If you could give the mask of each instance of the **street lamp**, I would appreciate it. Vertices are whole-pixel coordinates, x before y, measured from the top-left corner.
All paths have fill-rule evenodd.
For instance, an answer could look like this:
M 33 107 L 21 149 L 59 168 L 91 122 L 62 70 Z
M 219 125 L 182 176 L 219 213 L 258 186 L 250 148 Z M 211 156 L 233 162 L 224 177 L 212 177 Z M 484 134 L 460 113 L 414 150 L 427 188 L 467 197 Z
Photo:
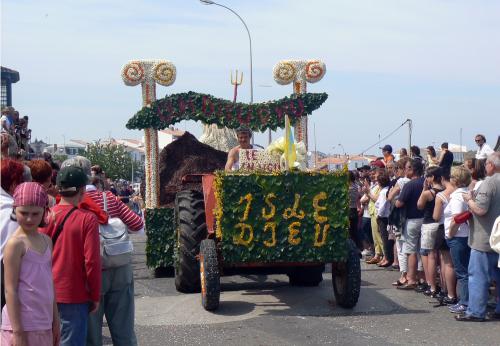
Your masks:
M 243 24 L 247 32 L 249 40 L 250 56 L 250 103 L 253 103 L 253 75 L 252 54 L 252 44 L 250 32 L 246 24 L 242 18 L 232 9 L 224 5 L 215 2 L 210 0 L 200 0 L 200 2 L 206 5 L 216 5 L 224 8 L 230 11 L 236 15 L 240 20 Z
M 346 155 L 346 153 L 345 149 L 341 143 L 338 144 L 338 145 L 341 149 L 342 147 L 342 150 L 344 154 L 345 157 Z

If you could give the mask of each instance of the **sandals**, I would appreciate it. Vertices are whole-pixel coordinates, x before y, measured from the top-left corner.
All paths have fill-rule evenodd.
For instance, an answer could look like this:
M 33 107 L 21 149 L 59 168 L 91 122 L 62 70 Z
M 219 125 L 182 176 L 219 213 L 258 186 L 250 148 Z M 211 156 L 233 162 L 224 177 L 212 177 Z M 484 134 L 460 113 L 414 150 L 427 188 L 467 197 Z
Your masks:
M 374 257 L 371 259 L 366 261 L 367 264 L 377 264 L 382 260 L 379 258 Z
M 405 285 L 406 285 L 406 281 L 404 282 L 402 282 L 398 279 L 397 281 L 392 283 L 393 286 L 399 287 Z
M 414 283 L 412 284 L 407 283 L 401 286 L 397 286 L 396 288 L 402 290 L 415 290 L 416 286 L 417 288 L 417 283 Z
M 388 268 L 392 266 L 392 263 L 388 262 L 384 264 L 377 264 L 378 267 L 384 268 Z

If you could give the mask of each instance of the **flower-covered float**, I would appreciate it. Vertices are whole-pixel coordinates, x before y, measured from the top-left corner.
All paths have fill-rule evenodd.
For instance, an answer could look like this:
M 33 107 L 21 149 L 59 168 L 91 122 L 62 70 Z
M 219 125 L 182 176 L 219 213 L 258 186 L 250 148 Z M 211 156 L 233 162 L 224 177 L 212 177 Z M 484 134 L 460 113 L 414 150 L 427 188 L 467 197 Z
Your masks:
M 294 94 L 275 101 L 253 104 L 236 103 L 193 92 L 170 95 L 158 100 L 150 92 L 156 82 L 168 84 L 175 78 L 175 67 L 166 61 L 133 61 L 122 69 L 125 82 L 131 65 L 145 77 L 135 78 L 135 84 L 142 83 L 144 100 L 142 109 L 128 121 L 127 128 L 146 130 L 146 206 L 147 262 L 150 267 L 174 265 L 176 289 L 186 293 L 201 292 L 202 304 L 207 311 L 217 309 L 220 301 L 220 275 L 264 270 L 268 273 L 286 273 L 294 285 L 316 286 L 322 281 L 325 264 L 332 263 L 333 290 L 338 304 L 344 307 L 353 307 L 357 302 L 360 290 L 360 265 L 357 250 L 348 237 L 348 190 L 347 171 L 321 172 L 307 170 L 305 160 L 307 149 L 307 117 L 327 99 L 326 93 L 306 93 L 306 83 L 319 81 L 327 70 L 320 60 L 288 60 L 279 62 L 274 69 L 275 80 L 281 84 L 294 83 Z M 191 173 L 182 178 L 185 184 L 199 183 L 202 189 L 180 188 L 175 197 L 173 208 L 164 208 L 159 204 L 158 149 L 153 133 L 182 120 L 199 120 L 206 124 L 215 124 L 233 129 L 244 126 L 254 131 L 287 127 L 285 138 L 275 141 L 266 151 L 240 150 L 240 170 L 231 172 L 220 170 L 201 174 Z M 293 142 L 289 125 L 293 126 L 297 143 Z M 173 71 L 168 73 L 158 68 L 159 63 Z

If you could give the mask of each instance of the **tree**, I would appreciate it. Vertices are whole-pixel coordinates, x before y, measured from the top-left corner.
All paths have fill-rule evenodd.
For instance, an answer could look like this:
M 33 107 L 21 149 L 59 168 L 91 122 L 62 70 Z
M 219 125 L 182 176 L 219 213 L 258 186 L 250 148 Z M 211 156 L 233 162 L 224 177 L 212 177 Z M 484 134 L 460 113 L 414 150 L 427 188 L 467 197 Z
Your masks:
M 132 158 L 123 145 L 112 143 L 103 144 L 97 141 L 88 145 L 86 150 L 83 155 L 84 156 L 91 161 L 92 165 L 99 165 L 106 174 L 106 176 L 114 180 L 120 179 L 131 180 L 132 170 Z M 134 168 L 140 165 L 136 161 L 134 164 Z

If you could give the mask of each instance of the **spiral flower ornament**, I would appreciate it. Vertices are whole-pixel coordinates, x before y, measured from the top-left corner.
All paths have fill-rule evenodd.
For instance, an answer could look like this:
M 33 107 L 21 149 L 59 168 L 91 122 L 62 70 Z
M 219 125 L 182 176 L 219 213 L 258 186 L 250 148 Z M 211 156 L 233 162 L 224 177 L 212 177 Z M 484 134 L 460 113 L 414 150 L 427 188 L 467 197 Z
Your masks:
M 305 73 L 306 81 L 310 83 L 314 83 L 317 82 L 322 79 L 326 72 L 326 66 L 322 61 L 318 60 L 310 60 L 312 61 L 307 61 L 305 68 Z
M 172 85 L 175 81 L 176 77 L 176 68 L 171 62 L 165 61 L 160 61 L 154 65 L 153 70 L 153 77 L 155 81 L 159 84 L 164 86 L 168 86 Z
M 284 60 L 279 62 L 274 66 L 273 70 L 273 74 L 275 81 L 279 84 L 284 85 L 288 84 L 292 82 L 296 79 L 297 74 L 297 70 L 295 62 Z
M 326 66 L 321 60 L 315 59 L 304 60 L 306 59 L 296 60 L 291 59 L 289 60 L 282 60 L 276 64 L 273 70 L 273 75 L 275 80 L 278 84 L 285 85 L 293 82 L 293 87 L 294 93 L 301 94 L 307 92 L 307 83 L 314 83 L 322 79 L 326 72 Z M 307 151 L 308 145 L 308 130 L 307 117 L 303 117 L 294 124 L 294 132 L 295 140 L 298 142 L 302 141 L 305 145 Z
M 140 61 L 131 61 L 125 65 L 122 69 L 122 78 L 125 84 L 129 86 L 134 86 L 139 84 L 143 82 L 145 78 L 145 73 L 143 65 Z
M 133 60 L 124 65 L 122 69 L 122 78 L 125 84 L 129 86 L 135 86 L 141 84 L 143 105 L 144 107 L 148 106 L 156 100 L 156 83 L 166 86 L 172 85 L 175 81 L 176 77 L 176 68 L 172 63 L 166 60 Z M 158 159 L 159 155 L 158 140 L 158 132 L 152 128 L 147 128 L 145 131 L 145 163 L 146 197 L 145 195 L 146 208 L 156 208 L 159 204 L 159 170 Z

